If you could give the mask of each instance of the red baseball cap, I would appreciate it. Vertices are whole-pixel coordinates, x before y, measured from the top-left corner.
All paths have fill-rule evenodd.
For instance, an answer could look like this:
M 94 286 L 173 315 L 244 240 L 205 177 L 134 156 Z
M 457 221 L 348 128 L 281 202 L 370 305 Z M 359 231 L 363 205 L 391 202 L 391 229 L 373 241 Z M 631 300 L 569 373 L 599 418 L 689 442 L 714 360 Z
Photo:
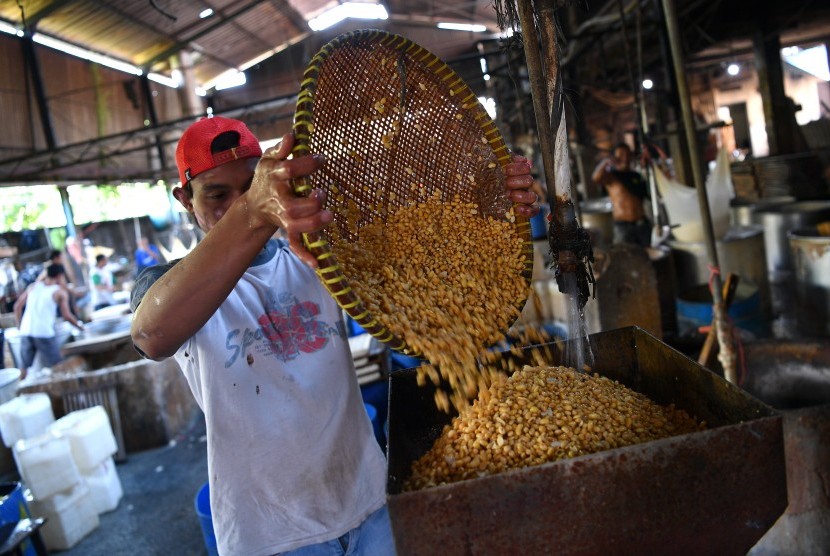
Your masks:
M 182 185 L 187 183 L 199 174 L 205 171 L 235 160 L 262 156 L 262 150 L 258 140 L 246 125 L 238 120 L 217 116 L 207 118 L 203 118 L 193 124 L 185 130 L 178 143 L 176 151 L 176 161 Z M 236 132 L 239 136 L 239 146 L 217 153 L 211 153 L 211 144 L 219 135 L 226 132 Z

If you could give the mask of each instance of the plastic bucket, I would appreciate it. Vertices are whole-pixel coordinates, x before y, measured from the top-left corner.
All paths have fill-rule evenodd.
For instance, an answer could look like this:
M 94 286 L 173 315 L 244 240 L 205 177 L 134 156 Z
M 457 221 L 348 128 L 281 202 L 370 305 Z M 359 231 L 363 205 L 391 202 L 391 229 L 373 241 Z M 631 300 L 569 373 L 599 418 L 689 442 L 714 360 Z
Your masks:
M 407 369 L 421 366 L 425 361 L 420 358 L 408 356 L 397 352 L 392 352 L 391 357 L 391 361 L 392 371 Z
M 364 329 L 354 320 L 350 317 L 347 316 L 345 320 L 346 320 L 347 333 L 348 337 L 357 336 L 366 333 Z
M 733 325 L 749 332 L 757 338 L 769 336 L 770 331 L 768 322 L 763 313 L 760 295 L 758 289 L 752 286 L 744 284 L 739 284 L 728 313 Z M 713 316 L 713 301 L 707 285 L 703 284 L 683 291 L 678 295 L 677 304 L 677 318 L 680 335 L 688 334 L 700 327 L 711 325 Z
M 379 417 L 379 413 L 374 405 L 364 402 L 364 406 L 372 424 L 374 434 L 379 444 L 383 447 L 385 443 L 383 429 L 383 423 Z
M 24 518 L 31 518 L 31 513 L 25 500 L 23 493 L 22 484 L 19 482 L 6 482 L 0 484 L 0 531 L 2 531 L 0 540 L 0 544 L 6 540 L 6 535 L 11 533 L 17 523 Z M 26 540 L 20 546 L 24 555 L 29 556 L 35 556 L 36 552 L 30 540 Z
M 20 380 L 21 371 L 16 368 L 8 368 L 0 370 L 0 405 L 4 404 L 12 399 L 16 396 Z
M 375 411 L 375 415 L 372 419 L 373 426 L 376 438 L 381 446 L 385 447 L 385 436 L 383 432 L 384 425 L 388 409 L 388 381 L 379 381 L 374 383 L 361 386 L 361 392 L 364 403 L 372 406 Z M 367 413 L 372 417 L 367 406 Z
M 217 542 L 214 533 L 210 508 L 209 489 L 209 484 L 207 481 L 199 490 L 194 501 L 195 510 L 199 520 L 207 552 L 211 556 L 218 556 Z
M 544 205 L 540 205 L 540 210 L 538 214 L 530 219 L 531 231 L 532 240 L 542 239 L 547 237 L 548 229 L 547 215 L 548 215 L 550 211 L 548 207 Z

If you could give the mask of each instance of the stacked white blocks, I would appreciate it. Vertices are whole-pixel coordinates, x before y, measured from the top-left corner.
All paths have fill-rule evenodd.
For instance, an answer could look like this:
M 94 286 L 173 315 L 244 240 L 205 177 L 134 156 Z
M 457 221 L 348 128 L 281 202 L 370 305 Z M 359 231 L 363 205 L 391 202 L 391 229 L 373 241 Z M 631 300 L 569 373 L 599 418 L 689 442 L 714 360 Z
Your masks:
M 45 432 L 32 438 L 18 440 L 12 448 L 21 477 L 30 490 L 34 499 L 30 505 L 33 514 L 48 518 L 41 532 L 47 548 L 51 550 L 67 550 L 100 525 L 99 514 L 116 508 L 122 495 L 122 489 L 112 458 L 117 446 L 106 412 L 100 405 L 72 412 L 48 425 Z
M 18 440 L 32 438 L 45 432 L 48 426 L 55 421 L 50 399 L 47 393 L 21 394 L 0 406 L 0 430 L 5 446 L 11 448 Z
M 114 510 L 120 501 L 123 492 L 112 457 L 117 451 L 117 444 L 106 412 L 101 405 L 72 412 L 59 419 L 49 426 L 49 430 L 69 438 L 72 457 L 87 486 L 91 491 L 98 514 Z

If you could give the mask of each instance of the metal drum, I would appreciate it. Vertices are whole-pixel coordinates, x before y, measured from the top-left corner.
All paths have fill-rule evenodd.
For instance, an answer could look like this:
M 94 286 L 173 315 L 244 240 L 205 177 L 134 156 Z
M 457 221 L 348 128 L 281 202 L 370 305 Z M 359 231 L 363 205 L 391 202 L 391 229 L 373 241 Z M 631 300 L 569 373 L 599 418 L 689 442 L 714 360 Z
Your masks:
M 802 201 L 780 205 L 760 208 L 754 212 L 755 223 L 761 225 L 764 230 L 764 240 L 768 269 L 773 280 L 777 280 L 780 275 L 790 273 L 794 268 L 787 232 L 794 229 L 809 227 L 830 219 L 830 201 Z
M 757 288 L 760 296 L 761 313 L 764 319 L 772 319 L 772 307 L 766 258 L 765 254 L 763 229 L 757 226 L 731 227 L 723 239 L 715 242 L 722 278 L 731 272 L 739 276 L 741 282 Z M 674 258 L 678 292 L 686 291 L 709 282 L 710 273 L 708 257 L 705 244 L 701 242 L 683 242 L 672 240 L 667 243 L 671 247 Z
M 820 236 L 815 228 L 789 231 L 788 236 L 793 258 L 797 305 L 796 321 L 800 332 L 808 336 L 830 336 L 830 236 Z
M 430 448 L 452 417 L 435 409 L 433 386 L 417 387 L 415 370 L 399 371 L 390 376 L 387 500 L 398 555 L 621 554 L 706 554 L 745 555 L 788 507 L 782 419 L 777 412 L 640 329 L 631 327 L 588 336 L 595 358 L 593 371 L 640 391 L 662 405 L 671 403 L 708 422 L 708 430 L 410 492 L 401 491 L 413 463 Z M 566 354 L 571 341 L 550 346 Z
M 582 226 L 591 234 L 593 244 L 601 246 L 611 245 L 613 241 L 613 226 L 612 205 L 609 197 L 605 197 L 580 202 L 580 218 Z
M 730 205 L 730 225 L 735 226 L 750 226 L 756 224 L 754 217 L 755 212 L 762 209 L 780 206 L 789 203 L 795 202 L 796 198 L 792 196 L 780 196 L 778 197 L 769 197 L 751 201 L 746 201 L 737 199 L 733 199 Z

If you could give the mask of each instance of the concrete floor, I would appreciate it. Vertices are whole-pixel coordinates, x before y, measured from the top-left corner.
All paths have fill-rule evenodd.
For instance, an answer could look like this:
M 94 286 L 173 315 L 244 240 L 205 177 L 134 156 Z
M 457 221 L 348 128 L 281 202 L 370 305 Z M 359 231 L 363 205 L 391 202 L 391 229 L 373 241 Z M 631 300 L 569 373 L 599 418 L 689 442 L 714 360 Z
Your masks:
M 117 509 L 100 516 L 100 526 L 69 550 L 58 553 L 67 556 L 169 555 L 186 556 L 201 556 L 207 554 L 198 518 L 194 508 L 194 496 L 208 479 L 204 417 L 200 412 L 185 432 L 167 446 L 129 455 L 126 461 L 115 465 L 124 493 Z

